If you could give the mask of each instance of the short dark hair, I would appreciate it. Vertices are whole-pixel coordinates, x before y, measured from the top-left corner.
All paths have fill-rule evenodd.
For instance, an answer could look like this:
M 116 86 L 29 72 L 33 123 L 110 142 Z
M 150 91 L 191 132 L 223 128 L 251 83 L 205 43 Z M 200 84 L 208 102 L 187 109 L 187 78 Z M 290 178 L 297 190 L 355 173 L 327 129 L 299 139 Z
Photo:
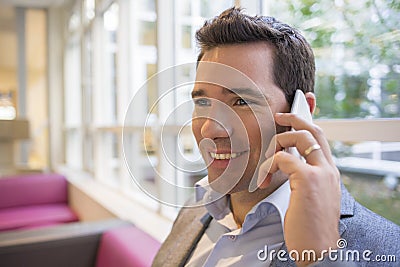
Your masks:
M 291 105 L 294 95 L 296 89 L 300 89 L 304 92 L 314 92 L 315 68 L 314 57 L 311 46 L 301 34 L 296 29 L 273 18 L 268 16 L 250 16 L 243 13 L 241 8 L 233 7 L 224 11 L 218 16 L 205 22 L 203 26 L 196 33 L 196 38 L 197 42 L 200 47 L 200 53 L 197 60 L 200 61 L 206 51 L 219 46 L 255 42 L 266 42 L 272 46 L 275 52 L 273 56 L 273 79 L 276 85 L 281 88 L 285 95 L 287 102 Z

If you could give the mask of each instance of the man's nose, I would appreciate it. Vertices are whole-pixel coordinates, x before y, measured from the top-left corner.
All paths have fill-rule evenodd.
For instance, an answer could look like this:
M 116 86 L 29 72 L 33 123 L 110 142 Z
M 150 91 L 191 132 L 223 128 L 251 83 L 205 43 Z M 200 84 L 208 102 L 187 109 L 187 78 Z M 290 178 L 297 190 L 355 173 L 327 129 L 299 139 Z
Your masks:
M 201 128 L 201 134 L 203 138 L 208 138 L 212 139 L 217 138 L 228 138 L 231 136 L 231 132 L 227 127 L 227 126 L 222 124 L 221 122 L 212 118 L 207 118 L 203 124 Z
M 204 121 L 201 128 L 201 134 L 203 138 L 208 138 L 212 139 L 217 138 L 228 138 L 232 135 L 233 131 L 232 122 L 232 116 L 228 115 L 234 111 L 228 109 L 223 103 L 214 104 Z

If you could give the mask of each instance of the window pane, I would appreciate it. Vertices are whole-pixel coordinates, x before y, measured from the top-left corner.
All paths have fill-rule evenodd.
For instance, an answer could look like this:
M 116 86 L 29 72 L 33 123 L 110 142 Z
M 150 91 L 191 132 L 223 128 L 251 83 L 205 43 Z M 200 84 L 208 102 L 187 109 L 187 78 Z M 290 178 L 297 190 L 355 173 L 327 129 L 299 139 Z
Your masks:
M 101 77 L 103 87 L 98 89 L 102 91 L 98 110 L 101 112 L 100 121 L 107 124 L 115 123 L 117 119 L 117 96 L 118 92 L 117 79 L 117 55 L 118 51 L 117 34 L 119 19 L 119 7 L 115 2 L 106 10 L 103 16 L 103 24 L 104 28 L 103 35 L 103 53 L 102 57 L 103 63 L 103 71 Z
M 221 13 L 221 12 L 229 7 L 233 6 L 233 1 L 229 0 L 212 1 L 206 0 L 200 0 L 201 8 L 201 17 L 208 18 L 214 17 L 215 16 Z
M 178 4 L 181 11 L 181 15 L 186 16 L 190 16 L 192 12 L 191 13 L 192 7 L 192 1 L 190 0 L 180 0 Z
M 139 31 L 140 29 L 139 36 L 139 44 L 142 45 L 151 46 L 155 46 L 156 44 L 156 22 L 150 21 L 152 22 L 146 21 L 142 21 L 140 22 Z
M 84 169 L 93 172 L 93 132 L 91 131 L 91 127 L 93 123 L 93 113 L 92 109 L 93 107 L 92 103 L 93 91 L 93 52 L 92 35 L 91 31 L 87 31 L 84 37 L 83 52 L 83 67 L 82 71 L 83 77 L 83 123 L 84 130 L 83 157 L 83 163 Z
M 78 39 L 74 39 L 68 44 L 65 57 L 65 75 L 64 73 L 65 89 L 64 93 L 65 95 L 65 123 L 67 127 L 77 127 L 81 125 L 81 95 L 80 86 L 81 80 L 80 73 L 80 49 Z
M 89 21 L 95 17 L 95 0 L 84 0 L 84 17 L 86 21 Z
M 112 186 L 117 188 L 120 184 L 119 169 L 122 163 L 120 160 L 119 145 L 120 138 L 117 134 L 109 132 L 100 132 L 99 135 L 99 139 L 96 147 L 97 167 L 96 165 L 97 177 L 102 181 L 108 185 Z
M 85 124 L 90 124 L 92 120 L 92 103 L 93 71 L 93 52 L 92 35 L 90 30 L 85 35 L 84 41 L 83 58 L 83 67 L 82 72 L 83 76 L 84 98 L 84 120 Z
M 66 152 L 66 163 L 69 167 L 79 169 L 83 168 L 82 163 L 82 137 L 80 132 L 79 129 L 71 129 L 66 131 L 66 147 L 65 145 Z
M 182 29 L 182 38 L 181 43 L 182 41 L 182 47 L 185 48 L 191 48 L 192 46 L 192 35 L 191 31 L 192 27 L 191 26 L 183 25 L 181 29 Z
M 391 1 L 357 1 L 328 1 L 312 2 L 300 0 L 291 1 L 280 1 L 269 6 L 271 13 L 280 19 L 294 25 L 302 30 L 310 42 L 315 52 L 317 68 L 316 93 L 319 100 L 315 116 L 326 118 L 344 118 L 359 117 L 366 118 L 389 117 L 400 117 L 400 88 L 400 47 L 398 29 L 397 25 L 400 12 L 398 5 Z
M 72 32 L 76 31 L 79 27 L 81 21 L 80 18 L 78 11 L 74 11 L 70 17 L 68 23 L 68 29 L 71 33 Z
M 143 11 L 148 12 L 155 12 L 156 8 L 156 0 L 141 0 L 140 3 L 140 7 L 141 7 Z
M 156 105 L 153 108 L 154 103 L 157 103 L 158 95 L 157 79 L 151 79 L 152 76 L 156 74 L 157 70 L 157 65 L 155 64 L 147 64 L 146 68 L 147 76 L 147 80 L 150 82 L 147 82 L 147 87 L 148 107 L 148 111 L 152 113 L 157 114 L 158 113 L 158 109 Z
M 157 191 L 155 179 L 156 175 L 157 165 L 158 162 L 153 149 L 156 144 L 154 143 L 155 139 L 152 139 L 150 128 L 143 136 L 143 131 L 130 132 L 128 131 L 124 132 L 124 146 L 125 156 L 129 170 L 131 174 L 131 177 L 140 187 L 153 196 L 157 196 Z

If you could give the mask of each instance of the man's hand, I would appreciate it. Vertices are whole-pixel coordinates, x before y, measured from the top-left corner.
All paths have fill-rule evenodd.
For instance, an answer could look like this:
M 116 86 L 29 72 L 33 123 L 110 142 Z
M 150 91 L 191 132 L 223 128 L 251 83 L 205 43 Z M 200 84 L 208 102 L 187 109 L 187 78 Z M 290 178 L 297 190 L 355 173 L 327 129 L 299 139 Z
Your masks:
M 275 154 L 267 160 L 271 167 L 269 177 L 279 170 L 288 175 L 291 189 L 290 203 L 285 217 L 284 228 L 285 241 L 288 251 L 295 250 L 301 255 L 303 250 L 313 250 L 319 258 L 323 250 L 333 249 L 337 247 L 336 243 L 339 238 L 338 225 L 340 214 L 340 201 L 341 197 L 340 186 L 340 175 L 332 159 L 328 143 L 319 127 L 303 120 L 294 114 L 286 113 L 277 113 L 275 117 L 276 123 L 282 126 L 289 126 L 297 130 L 277 134 L 274 138 L 270 147 L 276 144 Z M 300 154 L 305 158 L 306 162 L 284 151 L 288 147 L 296 147 Z M 260 189 L 268 186 L 270 179 L 266 179 L 260 185 Z M 311 262 L 296 262 L 300 266 L 305 266 Z

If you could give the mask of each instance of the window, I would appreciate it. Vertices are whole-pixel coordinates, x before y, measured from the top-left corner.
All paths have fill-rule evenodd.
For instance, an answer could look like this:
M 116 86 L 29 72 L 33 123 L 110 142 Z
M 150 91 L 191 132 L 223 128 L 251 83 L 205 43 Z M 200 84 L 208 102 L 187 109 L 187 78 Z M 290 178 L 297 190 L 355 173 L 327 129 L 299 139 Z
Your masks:
M 391 133 L 398 132 L 400 112 L 399 89 L 400 73 L 399 68 L 400 60 L 397 23 L 400 13 L 398 5 L 391 1 L 372 0 L 368 1 L 324 1 L 314 2 L 298 0 L 282 1 L 263 7 L 270 14 L 301 29 L 311 44 L 315 54 L 317 71 L 316 82 L 317 108 L 315 116 L 319 124 L 323 126 L 331 141 L 331 147 L 338 166 L 342 173 L 343 181 L 357 199 L 371 209 L 400 224 L 400 214 L 392 212 L 392 207 L 400 204 L 399 182 L 397 177 L 400 173 L 399 150 L 400 138 Z
M 344 156 L 367 157 L 390 161 L 396 159 L 398 143 L 374 143 L 358 144 L 365 140 L 359 132 L 351 130 L 356 140 L 350 141 L 339 136 L 337 129 L 346 124 L 341 133 L 351 128 L 344 122 L 322 119 L 353 118 L 398 118 L 400 114 L 399 94 L 400 66 L 398 35 L 395 25 L 399 13 L 394 3 L 377 0 L 312 2 L 303 0 L 269 1 L 230 0 L 216 1 L 194 0 L 156 1 L 103 1 L 85 0 L 81 2 L 82 14 L 78 8 L 73 9 L 68 24 L 68 36 L 65 46 L 65 125 L 66 161 L 68 166 L 88 170 L 100 181 L 140 201 L 146 202 L 144 194 L 171 204 L 183 203 L 190 192 L 168 185 L 190 186 L 206 173 L 190 129 L 191 102 L 189 102 L 198 50 L 195 44 L 194 35 L 197 29 L 203 25 L 205 19 L 213 17 L 234 4 L 242 4 L 249 14 L 261 13 L 274 16 L 301 29 L 314 48 L 317 66 L 317 89 L 318 107 L 316 116 L 326 129 L 334 128 L 334 136 L 328 132 L 334 155 L 339 159 Z M 151 203 L 150 208 L 168 214 L 170 210 L 160 203 Z M 191 170 L 186 172 L 172 166 L 171 162 Z M 134 178 L 139 187 L 131 182 Z
M 92 100 L 93 91 L 93 38 L 91 29 L 89 29 L 85 32 L 83 45 L 82 66 L 82 83 L 83 93 L 82 95 L 83 99 L 82 103 L 83 127 L 83 168 L 89 172 L 93 173 L 94 169 L 93 162 L 94 155 L 93 138 L 93 124 L 92 126 L 93 118 L 93 98 Z
M 84 13 L 83 18 L 87 24 L 89 22 L 95 17 L 95 0 L 84 0 L 83 3 L 83 7 Z
M 396 23 L 400 12 L 394 3 L 376 0 L 351 2 L 345 1 L 324 1 L 311 4 L 307 1 L 294 0 L 292 1 L 281 1 L 269 7 L 271 14 L 277 14 L 277 17 L 301 29 L 309 40 L 315 52 L 317 67 L 317 81 L 316 85 L 319 102 L 316 116 L 320 118 L 387 118 L 400 116 L 399 86 L 400 74 L 400 56 L 397 52 L 399 47 Z
M 79 39 L 73 36 L 70 40 L 66 48 L 65 55 L 64 92 L 65 123 L 66 137 L 66 143 L 65 147 L 66 151 L 66 163 L 74 168 L 82 168 L 82 132 L 81 128 L 82 124 L 82 107 L 81 103 L 82 99 L 81 94 L 81 80 L 80 57 L 80 52 Z
M 102 44 L 100 57 L 102 69 L 99 77 L 101 81 L 101 86 L 97 89 L 99 92 L 99 100 L 96 104 L 96 115 L 98 115 L 95 120 L 97 125 L 109 125 L 116 124 L 117 120 L 117 96 L 119 92 L 117 76 L 118 44 L 119 7 L 117 3 L 114 3 L 103 13 L 102 20 L 103 25 L 99 42 Z

